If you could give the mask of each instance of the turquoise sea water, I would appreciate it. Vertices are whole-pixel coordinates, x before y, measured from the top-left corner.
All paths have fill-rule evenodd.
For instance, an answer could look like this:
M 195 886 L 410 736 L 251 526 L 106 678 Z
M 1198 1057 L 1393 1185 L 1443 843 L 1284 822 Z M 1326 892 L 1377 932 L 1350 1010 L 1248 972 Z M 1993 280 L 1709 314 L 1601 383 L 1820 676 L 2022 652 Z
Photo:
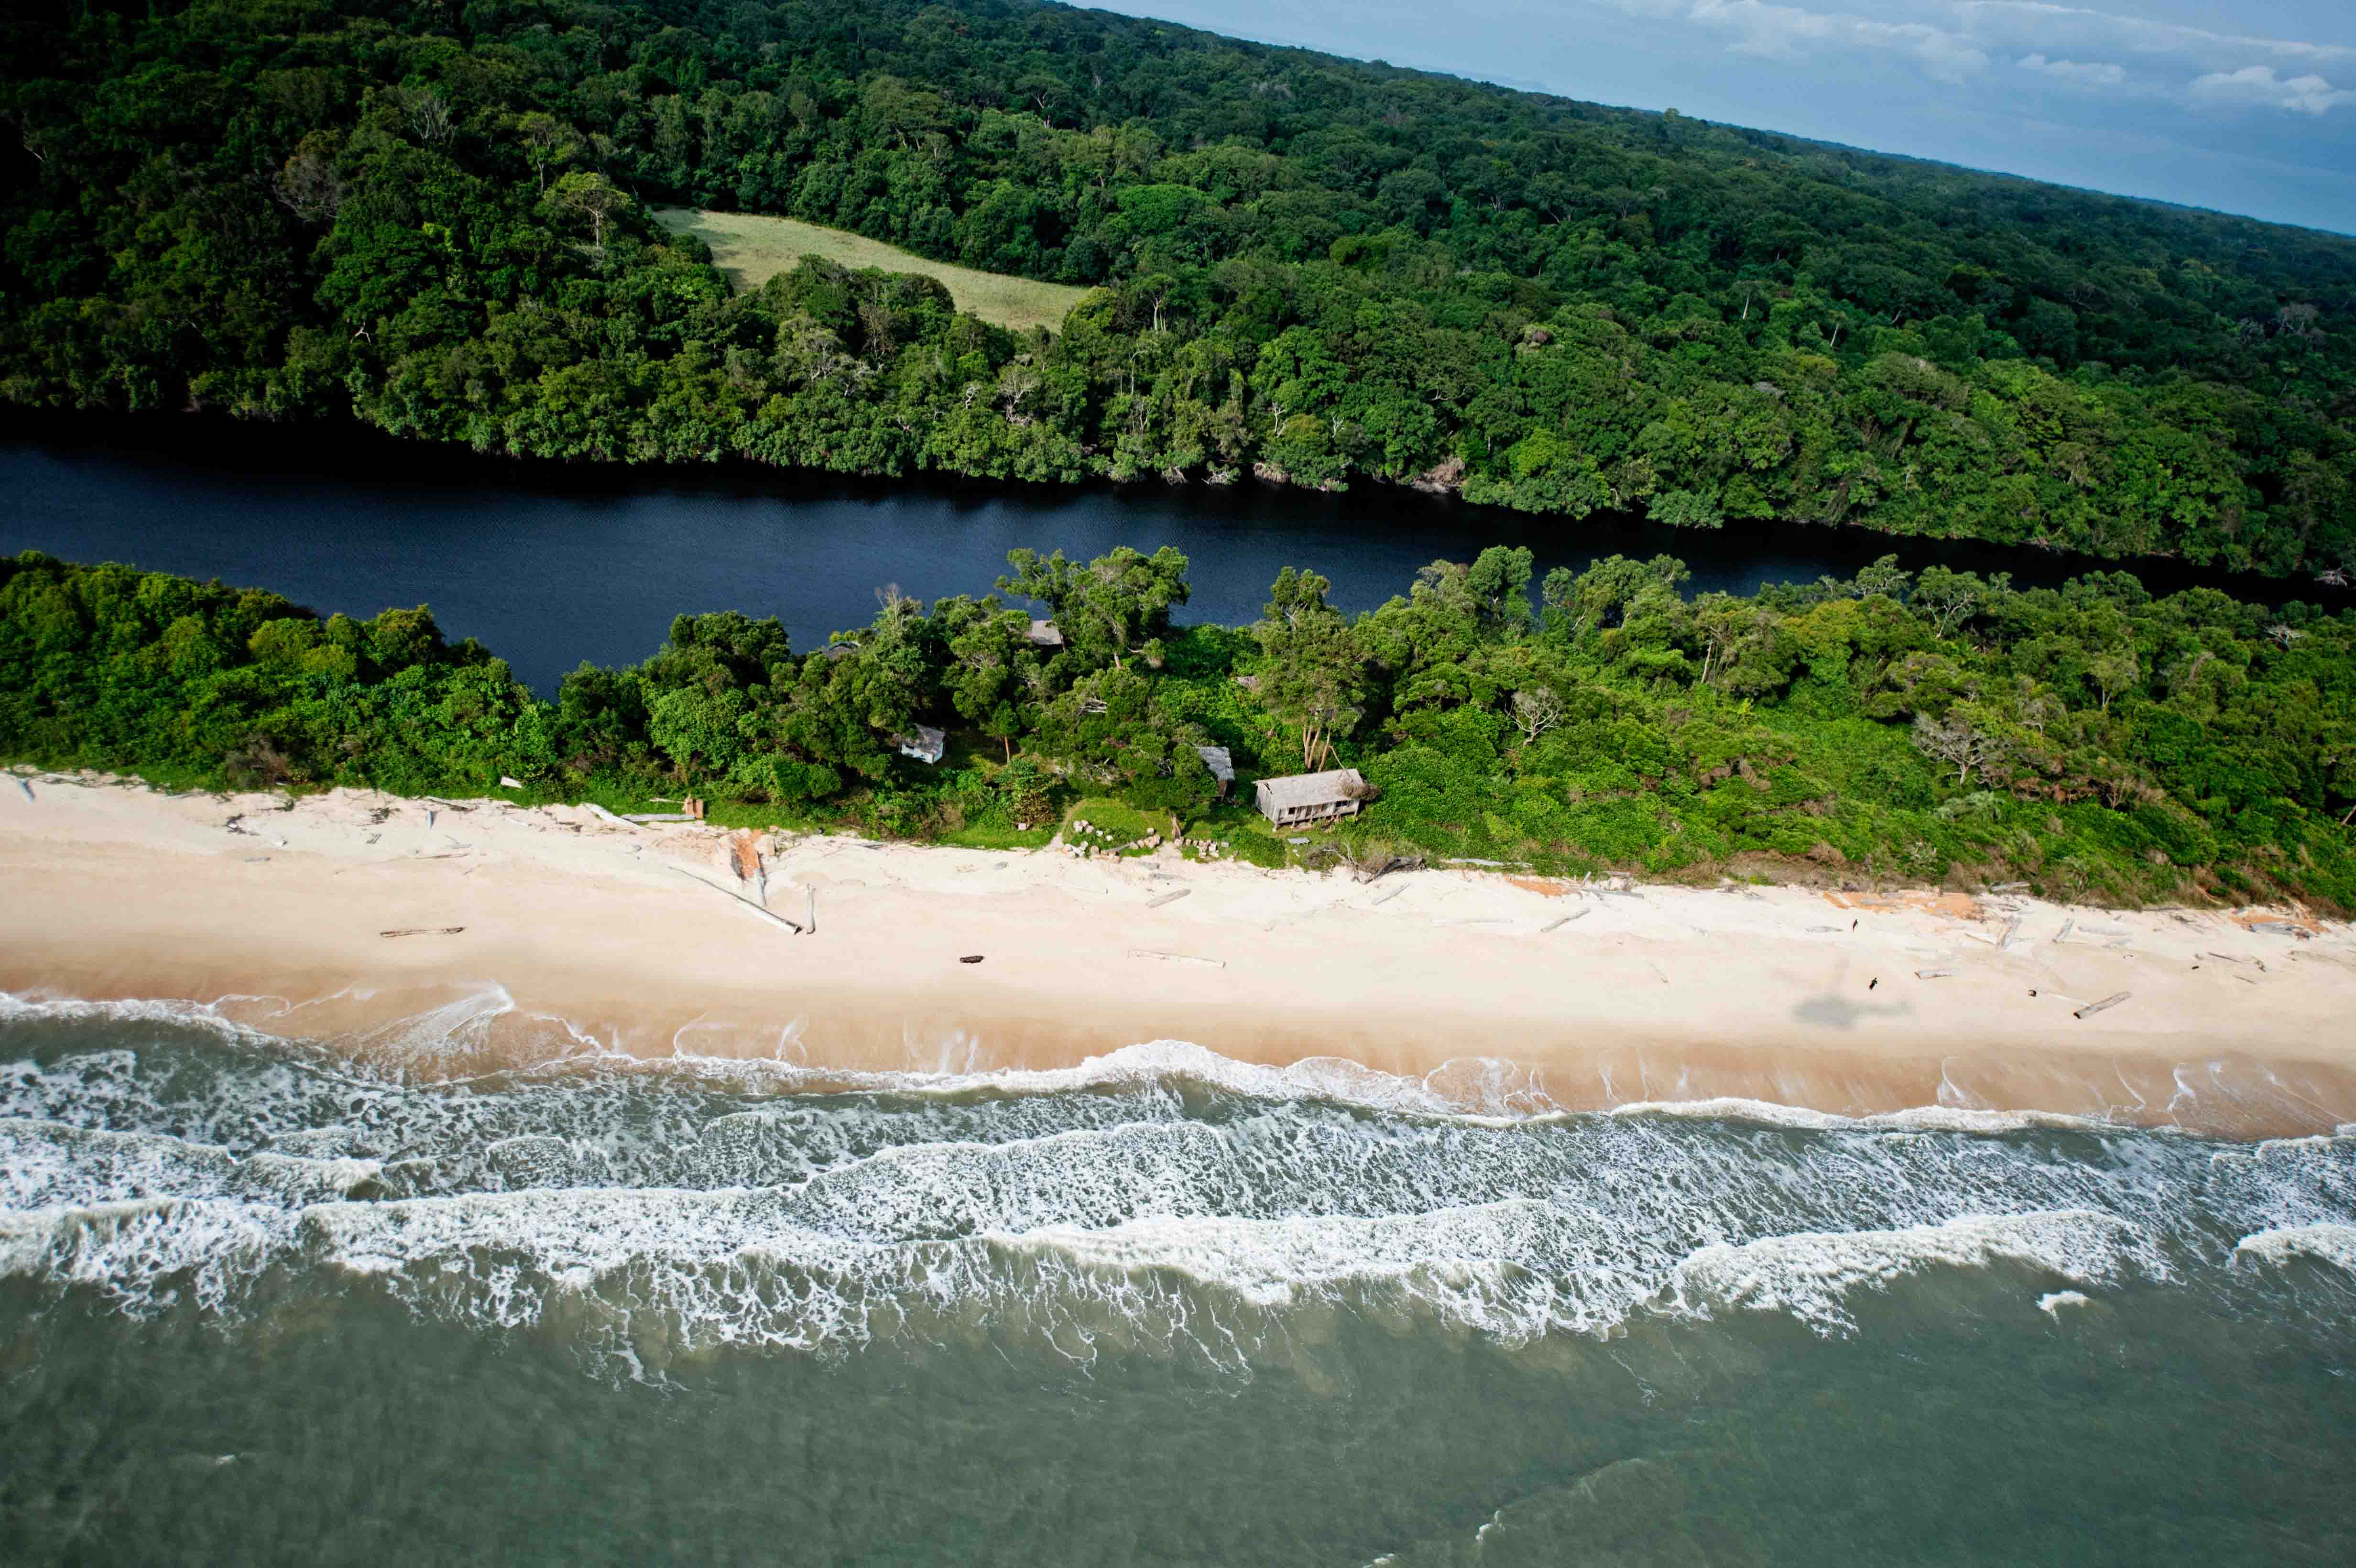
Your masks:
M 2356 1134 L 2252 1146 L 2051 1119 L 1932 1113 L 1855 1122 L 1752 1107 L 1559 1115 L 1499 1085 L 1486 1103 L 1329 1062 L 1276 1073 L 1164 1042 L 1062 1072 L 821 1081 L 788 1061 L 622 1061 L 581 1049 L 525 1067 L 488 1062 L 455 1014 L 327 1049 L 247 1032 L 202 1010 L 0 1002 L 0 1555 L 12 1562 L 1045 1563 L 2346 1563 L 2356 1560 Z

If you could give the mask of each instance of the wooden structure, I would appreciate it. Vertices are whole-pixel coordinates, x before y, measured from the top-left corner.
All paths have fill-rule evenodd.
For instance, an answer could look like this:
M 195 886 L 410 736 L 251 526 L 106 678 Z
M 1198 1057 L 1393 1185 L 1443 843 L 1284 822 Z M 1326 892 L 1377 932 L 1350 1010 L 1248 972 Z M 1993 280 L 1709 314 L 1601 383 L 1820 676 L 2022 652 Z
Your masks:
M 1217 782 L 1219 795 L 1223 797 L 1228 795 L 1235 778 L 1235 772 L 1229 749 L 1222 747 L 1205 745 L 1195 748 L 1200 758 Z
M 944 730 L 924 725 L 915 725 L 910 733 L 895 736 L 894 742 L 900 753 L 930 764 L 937 764 L 944 756 L 947 738 Z
M 1256 803 L 1262 815 L 1279 827 L 1296 827 L 1357 814 L 1366 786 L 1356 769 L 1341 769 L 1309 774 L 1261 779 L 1256 784 Z

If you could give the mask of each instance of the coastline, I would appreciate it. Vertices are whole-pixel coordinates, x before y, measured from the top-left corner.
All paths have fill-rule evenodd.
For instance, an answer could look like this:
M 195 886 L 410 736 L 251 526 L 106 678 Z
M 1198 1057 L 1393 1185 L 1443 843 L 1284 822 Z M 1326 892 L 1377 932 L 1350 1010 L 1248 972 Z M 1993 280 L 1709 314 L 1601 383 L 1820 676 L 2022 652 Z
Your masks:
M 1457 1109 L 1507 1114 L 1737 1099 L 1847 1116 L 1921 1109 L 2052 1112 L 2242 1137 L 2310 1135 L 2356 1119 L 2356 933 L 2344 924 L 2158 910 L 2123 913 L 1949 894 L 1841 895 L 1793 888 L 1587 890 L 1459 869 L 1397 874 L 1379 882 L 1162 859 L 1077 861 L 1062 855 L 783 837 L 765 844 L 768 907 L 818 929 L 799 936 L 744 905 L 721 831 L 691 824 L 622 825 L 588 808 L 416 800 L 346 790 L 311 797 L 168 795 L 126 782 L 27 774 L 0 787 L 0 989 L 22 997 L 193 1000 L 266 1032 L 315 1039 L 402 1065 L 538 1061 L 594 1045 L 639 1056 L 785 1057 L 818 1072 L 953 1073 L 1062 1068 L 1151 1040 L 1183 1040 L 1235 1061 L 1345 1079 L 1355 1067 L 1414 1079 Z

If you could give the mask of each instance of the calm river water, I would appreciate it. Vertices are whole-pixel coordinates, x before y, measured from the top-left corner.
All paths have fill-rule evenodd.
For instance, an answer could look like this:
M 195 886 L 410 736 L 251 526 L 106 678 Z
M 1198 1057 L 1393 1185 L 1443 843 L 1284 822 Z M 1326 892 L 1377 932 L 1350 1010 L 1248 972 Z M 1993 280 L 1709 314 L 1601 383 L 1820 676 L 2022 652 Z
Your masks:
M 1172 544 L 1191 557 L 1194 596 L 1182 619 L 1242 624 L 1257 618 L 1272 578 L 1288 563 L 1323 572 L 1345 609 L 1369 609 L 1408 588 L 1419 566 L 1500 542 L 1532 546 L 1540 571 L 1613 554 L 1675 553 L 1694 569 L 1690 591 L 1752 592 L 1762 582 L 1849 574 L 1879 555 L 2014 573 L 2021 582 L 2055 581 L 2089 564 L 1826 528 L 1692 530 L 1543 519 L 1377 488 L 1327 497 L 1256 485 L 1056 489 L 926 484 L 881 485 L 778 471 L 579 468 L 476 460 L 402 443 L 187 421 L 137 425 L 65 425 L 42 439 L 0 443 L 0 554 L 36 548 L 70 560 L 110 560 L 275 590 L 327 613 L 430 603 L 449 635 L 478 636 L 544 694 L 578 662 L 636 663 L 658 647 L 674 614 L 723 609 L 779 617 L 801 649 L 873 617 L 877 587 L 891 581 L 923 598 L 990 591 L 1011 549 L 1028 547 L 1087 557 L 1126 544 L 1146 551 Z M 2156 589 L 2183 572 L 2137 567 Z

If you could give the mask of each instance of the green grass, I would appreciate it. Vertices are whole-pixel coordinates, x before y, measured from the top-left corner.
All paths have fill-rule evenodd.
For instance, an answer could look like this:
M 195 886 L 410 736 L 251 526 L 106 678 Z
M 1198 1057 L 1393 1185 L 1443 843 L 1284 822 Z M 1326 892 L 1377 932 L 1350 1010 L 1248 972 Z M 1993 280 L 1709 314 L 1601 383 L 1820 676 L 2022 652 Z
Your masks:
M 693 233 L 710 246 L 715 265 L 740 293 L 754 290 L 808 254 L 816 254 L 851 268 L 918 273 L 936 278 L 948 287 L 958 309 L 990 323 L 1019 331 L 1035 326 L 1056 327 L 1089 290 L 973 270 L 935 261 L 860 235 L 782 218 L 680 208 L 659 208 L 653 215 L 672 231 Z
M 1066 841 L 1086 844 L 1121 854 L 1153 832 L 1168 830 L 1168 818 L 1159 819 L 1109 797 L 1095 796 L 1075 801 L 1063 816 Z M 1098 831 L 1083 835 L 1072 826 L 1083 820 Z

